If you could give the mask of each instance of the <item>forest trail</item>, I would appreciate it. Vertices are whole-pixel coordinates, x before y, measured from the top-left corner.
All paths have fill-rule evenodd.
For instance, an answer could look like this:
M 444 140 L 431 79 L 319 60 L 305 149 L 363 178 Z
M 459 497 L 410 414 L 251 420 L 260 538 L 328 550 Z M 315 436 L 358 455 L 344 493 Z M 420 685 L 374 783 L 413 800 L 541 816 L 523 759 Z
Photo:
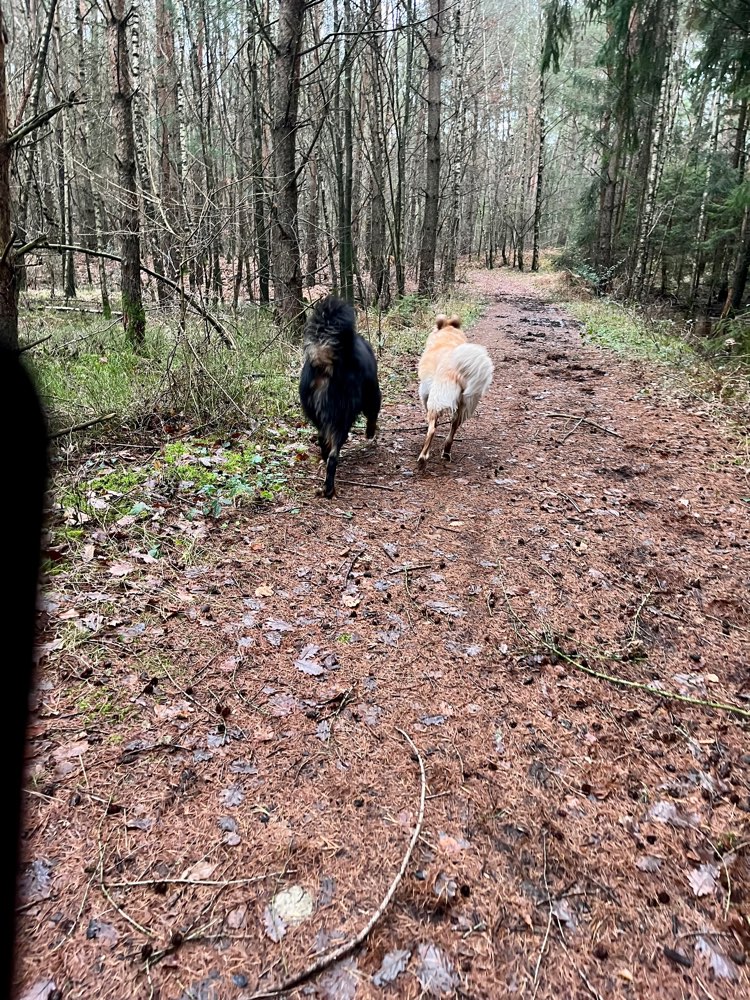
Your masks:
M 402 388 L 381 414 L 381 433 L 373 445 L 358 437 L 344 450 L 335 501 L 309 500 L 317 473 L 307 475 L 305 505 L 241 512 L 208 563 L 148 596 L 169 608 L 149 649 L 165 658 L 162 672 L 123 649 L 107 666 L 132 698 L 120 745 L 47 728 L 45 754 L 76 764 L 51 796 L 34 797 L 29 805 L 27 857 L 49 859 L 53 894 L 23 908 L 20 971 L 25 989 L 47 977 L 68 997 L 235 998 L 269 988 L 356 933 L 375 911 L 400 865 L 418 814 L 421 772 L 399 729 L 412 738 L 426 766 L 427 793 L 422 834 L 395 897 L 364 947 L 294 994 L 327 997 L 724 997 L 749 995 L 744 953 L 750 942 L 750 759 L 745 718 L 589 676 L 576 666 L 705 701 L 729 703 L 750 712 L 748 489 L 719 431 L 699 416 L 650 392 L 649 370 L 582 343 L 575 322 L 542 301 L 529 278 L 484 272 L 470 277 L 487 293 L 488 307 L 468 336 L 488 347 L 495 365 L 495 381 L 476 418 L 457 435 L 450 466 L 434 456 L 423 474 L 415 468 L 423 433 L 413 372 L 381 370 Z M 267 910 L 275 892 L 301 885 L 316 908 L 295 926 Z

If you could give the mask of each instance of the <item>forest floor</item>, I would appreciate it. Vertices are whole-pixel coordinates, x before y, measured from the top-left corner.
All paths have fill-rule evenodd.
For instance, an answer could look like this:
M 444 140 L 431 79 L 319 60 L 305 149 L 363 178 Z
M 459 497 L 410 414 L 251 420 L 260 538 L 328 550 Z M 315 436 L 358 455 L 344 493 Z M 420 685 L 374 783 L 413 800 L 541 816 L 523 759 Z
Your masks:
M 404 860 L 420 812 L 421 762 L 426 774 L 423 826 L 396 893 L 364 944 L 292 994 L 325 997 L 727 998 L 750 995 L 746 959 L 750 944 L 750 551 L 747 482 L 726 431 L 695 410 L 692 399 L 661 391 L 654 370 L 582 342 L 577 323 L 545 299 L 541 281 L 500 271 L 469 276 L 488 305 L 469 337 L 487 346 L 495 363 L 495 381 L 476 418 L 458 434 L 450 466 L 435 456 L 422 474 L 415 467 L 423 433 L 412 356 L 390 360 L 393 390 L 375 444 L 357 435 L 344 451 L 335 501 L 315 500 L 316 455 L 294 465 L 295 493 L 195 527 L 179 498 L 157 504 L 162 535 L 192 546 L 190 560 L 154 555 L 133 510 L 105 529 L 90 517 L 76 536 L 75 554 L 47 579 L 40 612 L 40 669 L 30 733 L 17 997 L 186 999 L 247 998 L 275 986 L 356 935 L 378 909 Z

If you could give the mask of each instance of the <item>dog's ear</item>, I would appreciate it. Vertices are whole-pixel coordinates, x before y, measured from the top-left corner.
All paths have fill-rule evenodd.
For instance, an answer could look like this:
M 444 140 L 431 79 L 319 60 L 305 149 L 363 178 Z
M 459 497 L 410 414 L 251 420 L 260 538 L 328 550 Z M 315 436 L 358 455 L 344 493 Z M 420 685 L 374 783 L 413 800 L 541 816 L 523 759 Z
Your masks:
M 461 329 L 461 320 L 459 316 L 454 314 L 450 319 L 449 324 L 457 329 Z
M 448 321 L 448 316 L 442 314 L 437 315 L 435 325 L 438 330 L 442 329 Z

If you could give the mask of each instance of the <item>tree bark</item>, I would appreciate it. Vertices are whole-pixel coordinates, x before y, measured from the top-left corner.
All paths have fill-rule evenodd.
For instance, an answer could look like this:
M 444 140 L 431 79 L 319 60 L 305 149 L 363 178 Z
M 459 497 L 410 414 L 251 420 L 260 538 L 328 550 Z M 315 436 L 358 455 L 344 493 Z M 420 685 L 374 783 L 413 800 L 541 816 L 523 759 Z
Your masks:
M 303 320 L 302 275 L 297 229 L 298 221 L 298 192 L 296 162 L 296 140 L 300 79 L 300 50 L 306 0 L 280 0 L 274 65 L 272 138 L 276 194 L 274 208 L 274 282 L 275 306 L 278 318 L 294 335 L 301 332 Z
M 142 299 L 141 278 L 140 224 L 136 180 L 135 141 L 133 123 L 133 91 L 128 50 L 127 23 L 128 17 L 125 7 L 125 0 L 112 0 L 108 28 L 110 76 L 113 106 L 113 124 L 115 135 L 115 155 L 118 177 L 120 206 L 121 278 L 122 320 L 127 340 L 136 349 L 141 349 L 145 341 L 145 314 Z
M 11 145 L 8 141 L 8 102 L 5 55 L 5 49 L 8 41 L 3 10 L 0 7 L 0 348 L 14 351 L 18 350 L 18 295 L 17 274 L 14 254 L 11 246 L 14 235 L 11 220 L 10 182 L 10 167 Z
M 441 152 L 440 143 L 442 64 L 442 47 L 443 35 L 442 26 L 443 0 L 430 0 L 430 29 L 428 43 L 428 55 L 427 74 L 428 78 L 425 192 L 418 289 L 420 296 L 431 297 L 435 291 L 435 263 L 439 214 Z

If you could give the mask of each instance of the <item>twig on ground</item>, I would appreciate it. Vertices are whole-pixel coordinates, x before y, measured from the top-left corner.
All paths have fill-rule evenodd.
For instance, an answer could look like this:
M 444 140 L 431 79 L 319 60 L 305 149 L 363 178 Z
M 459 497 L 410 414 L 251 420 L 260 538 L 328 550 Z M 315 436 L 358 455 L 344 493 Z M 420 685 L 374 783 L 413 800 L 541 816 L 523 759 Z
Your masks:
M 431 568 L 433 564 L 405 564 L 389 571 L 388 570 L 388 575 L 395 575 L 404 572 L 408 573 L 418 570 Z
M 551 930 L 553 917 L 552 908 L 553 905 L 551 900 L 547 876 L 546 832 L 542 831 L 543 858 L 543 876 L 548 904 L 548 918 L 541 946 L 534 969 L 533 984 L 534 988 L 532 997 L 536 997 L 539 986 L 539 976 L 542 962 L 547 946 Z
M 583 664 L 560 649 L 554 642 L 533 630 L 527 623 L 523 621 L 512 606 L 507 590 L 503 587 L 506 603 L 513 618 L 524 631 L 535 641 L 564 661 L 586 675 L 620 686 L 643 691 L 653 697 L 668 701 L 677 701 L 705 708 L 709 708 L 733 714 L 745 719 L 750 719 L 750 711 L 729 703 L 706 700 L 664 689 L 657 688 L 641 682 L 629 680 L 616 675 L 595 670 Z
M 374 483 L 362 481 L 337 478 L 337 482 L 344 484 L 382 490 L 392 492 L 396 492 L 395 488 L 390 486 Z
M 51 339 L 52 335 L 51 334 L 40 338 L 24 346 L 19 349 L 18 354 L 20 355 L 34 348 Z
M 565 413 L 554 413 L 550 412 L 543 415 L 548 418 L 560 418 L 572 420 L 577 420 L 578 424 L 585 423 L 612 436 L 619 438 L 624 436 L 616 431 L 599 424 L 582 415 Z M 573 431 L 568 433 L 572 433 L 577 428 L 573 428 Z
M 349 564 L 346 574 L 344 578 L 344 586 L 345 588 L 352 573 L 357 560 L 360 556 L 364 554 L 365 550 L 366 549 L 362 549 L 355 552 Z
M 426 776 L 424 762 L 416 746 L 406 732 L 398 728 L 396 730 L 409 744 L 419 763 L 421 780 L 420 805 L 417 823 L 400 867 L 380 905 L 365 926 L 349 941 L 325 954 L 312 965 L 298 974 L 291 976 L 274 988 L 252 994 L 247 1000 L 261 1000 L 265 998 L 275 997 L 292 990 L 348 955 L 364 942 L 387 909 L 401 881 L 410 861 L 415 846 L 420 836 L 424 817 L 426 790 Z
M 117 415 L 114 411 L 109 413 L 82 423 L 70 426 L 64 429 L 54 432 L 49 435 L 50 440 L 87 428 L 106 421 L 112 419 Z

